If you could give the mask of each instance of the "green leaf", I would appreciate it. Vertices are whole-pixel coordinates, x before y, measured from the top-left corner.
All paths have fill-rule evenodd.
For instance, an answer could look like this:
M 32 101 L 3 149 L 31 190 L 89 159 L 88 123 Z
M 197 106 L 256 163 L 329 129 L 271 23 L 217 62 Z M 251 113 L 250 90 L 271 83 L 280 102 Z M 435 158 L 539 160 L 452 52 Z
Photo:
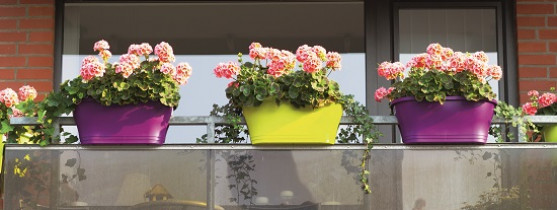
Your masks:
M 14 130 L 14 127 L 11 125 L 10 124 L 8 120 L 6 120 L 1 122 L 0 134 L 4 134 L 10 132 Z
M 289 88 L 288 94 L 291 99 L 294 99 L 298 97 L 299 95 L 298 89 L 294 87 L 293 86 L 290 90 Z

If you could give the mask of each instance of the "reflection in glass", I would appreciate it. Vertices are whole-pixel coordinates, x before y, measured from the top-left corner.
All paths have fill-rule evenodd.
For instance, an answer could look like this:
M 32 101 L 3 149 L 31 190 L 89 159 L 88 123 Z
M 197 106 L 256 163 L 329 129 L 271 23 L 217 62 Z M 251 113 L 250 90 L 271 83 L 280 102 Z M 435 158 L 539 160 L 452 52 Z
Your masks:
M 359 171 L 357 167 L 361 151 L 341 150 L 290 151 L 284 150 L 259 151 L 255 150 L 235 150 L 229 151 L 225 150 L 217 152 L 216 169 L 217 179 L 215 188 L 217 205 L 224 206 L 250 207 L 248 209 L 277 209 L 281 206 L 291 208 L 312 209 L 318 206 L 343 206 L 343 209 L 360 208 L 363 203 L 363 195 L 359 187 L 357 176 Z

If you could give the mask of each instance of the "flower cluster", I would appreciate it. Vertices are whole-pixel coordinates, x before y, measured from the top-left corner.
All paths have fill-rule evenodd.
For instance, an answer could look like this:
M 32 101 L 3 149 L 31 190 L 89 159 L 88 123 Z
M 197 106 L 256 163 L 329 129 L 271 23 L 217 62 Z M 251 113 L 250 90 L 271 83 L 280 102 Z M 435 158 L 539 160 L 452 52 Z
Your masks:
M 380 64 L 377 70 L 379 75 L 389 80 L 402 81 L 406 79 L 412 80 L 419 79 L 425 79 L 419 83 L 425 83 L 426 87 L 429 83 L 436 83 L 430 79 L 429 80 L 423 77 L 428 72 L 435 72 L 436 76 L 442 79 L 446 85 L 447 92 L 451 92 L 450 90 L 454 83 L 446 81 L 447 75 L 453 79 L 459 77 L 458 74 L 468 74 L 474 76 L 469 80 L 476 80 L 480 82 L 482 86 L 486 84 L 488 80 L 492 79 L 497 80 L 501 79 L 502 75 L 502 69 L 496 65 L 488 65 L 488 55 L 482 51 L 471 53 L 454 52 L 452 49 L 444 47 L 437 43 L 428 45 L 426 53 L 419 54 L 411 58 L 409 62 L 405 64 L 398 62 L 384 62 Z M 396 92 L 403 95 L 408 93 L 400 88 L 410 88 L 408 87 L 396 87 L 402 85 L 402 86 L 411 85 L 412 81 L 406 83 L 395 85 L 395 89 L 386 93 L 382 89 L 376 91 L 375 97 L 377 101 L 381 101 L 385 97 L 392 99 L 397 97 L 390 97 L 392 91 Z M 425 95 L 436 88 L 431 88 L 425 87 Z M 404 78 L 408 75 L 414 78 Z M 429 84 L 431 86 L 440 84 Z M 483 93 L 484 91 L 478 91 Z
M 526 103 L 522 105 L 522 109 L 525 114 L 531 115 L 535 115 L 538 111 L 538 110 L 543 109 L 549 107 L 553 105 L 557 102 L 557 97 L 555 93 L 553 93 L 554 89 L 555 88 L 552 88 L 552 92 L 547 92 L 540 95 L 539 91 L 533 90 L 532 90 L 528 92 L 528 97 L 529 95 L 531 101 Z M 557 114 L 555 113 L 548 113 L 551 114 Z
M 5 107 L 10 108 L 11 108 L 13 112 L 13 116 L 22 116 L 22 113 L 15 106 L 21 102 L 29 100 L 33 100 L 37 97 L 37 93 L 36 89 L 28 85 L 27 85 L 20 87 L 18 92 L 16 93 L 13 89 L 9 88 L 3 89 L 5 90 L 0 91 L 0 103 L 2 103 Z
M 379 102 L 384 98 L 390 94 L 394 89 L 395 88 L 391 87 L 388 89 L 387 89 L 383 87 L 379 87 L 375 92 L 374 97 L 377 102 Z
M 192 70 L 191 66 L 187 63 L 181 63 L 176 67 L 171 63 L 175 61 L 175 56 L 172 48 L 167 42 L 162 42 L 155 46 L 154 53 L 159 57 L 156 59 L 149 59 L 149 55 L 153 53 L 153 49 L 149 43 L 134 44 L 130 45 L 126 54 L 121 55 L 117 63 L 114 64 L 114 69 L 115 73 L 121 74 L 124 78 L 128 78 L 135 73 L 141 70 L 141 57 L 144 56 L 146 62 L 157 62 L 157 68 L 163 73 L 169 75 L 180 85 L 186 84 L 189 77 L 191 76 Z M 83 82 L 87 82 L 97 77 L 103 77 L 108 63 L 108 59 L 112 55 L 109 50 L 110 46 L 105 40 L 101 40 L 96 42 L 93 49 L 100 52 L 99 53 L 105 64 L 102 64 L 95 56 L 88 56 L 82 62 L 80 74 L 82 78 Z
M 341 55 L 336 52 L 329 52 L 321 46 L 317 45 L 313 46 L 303 45 L 297 48 L 296 53 L 289 51 L 264 46 L 256 41 L 249 45 L 249 52 L 250 62 L 243 62 L 242 54 L 238 54 L 238 62 L 229 62 L 219 63 L 213 70 L 216 77 L 221 78 L 234 79 L 228 85 L 226 92 L 227 96 L 235 107 L 250 106 L 257 106 L 267 98 L 273 98 L 278 102 L 282 101 L 288 102 L 296 107 L 302 107 L 309 106 L 315 108 L 321 107 L 337 101 L 341 95 L 338 84 L 328 78 L 330 72 L 340 70 L 341 66 Z
M 220 63 L 215 67 L 214 72 L 216 76 L 216 77 L 220 78 L 224 78 L 222 77 L 229 79 L 234 78 L 232 77 L 238 74 L 239 74 L 241 68 L 240 67 L 237 63 L 230 61 L 231 62 L 224 63 Z
M 323 47 L 318 45 L 311 47 L 307 45 L 302 45 L 296 50 L 296 54 L 286 50 L 281 50 L 269 47 L 263 47 L 259 42 L 252 42 L 249 47 L 249 56 L 254 60 L 256 65 L 260 65 L 262 60 L 265 60 L 267 65 L 260 67 L 267 69 L 266 73 L 275 77 L 279 77 L 283 75 L 291 73 L 296 68 L 296 59 L 300 64 L 302 70 L 308 73 L 314 73 L 323 70 L 329 69 L 333 71 L 340 70 L 341 68 L 341 57 L 339 53 L 335 52 L 327 52 Z M 214 70 L 215 75 L 220 78 L 224 77 L 230 79 L 240 73 L 240 64 L 232 62 L 225 63 L 219 63 Z M 325 63 L 325 69 L 323 66 Z
M 157 55 L 159 60 L 164 63 L 171 63 L 175 61 L 175 58 L 172 47 L 167 43 L 165 42 L 161 42 L 161 43 L 155 46 L 155 55 Z

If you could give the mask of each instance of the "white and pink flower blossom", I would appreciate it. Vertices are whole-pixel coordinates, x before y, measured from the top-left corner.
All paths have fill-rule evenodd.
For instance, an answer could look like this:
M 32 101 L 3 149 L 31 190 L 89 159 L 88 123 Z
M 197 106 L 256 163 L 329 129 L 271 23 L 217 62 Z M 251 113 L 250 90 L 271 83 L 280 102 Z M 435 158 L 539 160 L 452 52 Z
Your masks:
M 131 44 L 128 48 L 127 54 L 129 54 L 140 55 L 136 52 L 138 52 L 139 46 L 138 44 Z
M 80 73 L 83 82 L 87 82 L 95 77 L 102 77 L 104 74 L 105 70 L 105 66 L 99 62 L 97 58 L 92 56 L 88 56 L 83 60 L 82 65 L 80 69 Z
M 130 66 L 134 69 L 136 69 L 140 67 L 140 59 L 137 55 L 133 54 L 124 54 L 120 56 L 119 61 L 122 64 L 126 64 Z
M 306 72 L 310 73 L 314 73 L 322 69 L 322 60 L 314 53 L 309 53 L 307 57 L 303 63 L 303 70 Z
M 110 48 L 110 47 L 107 41 L 103 40 L 101 40 L 97 41 L 94 45 L 94 51 L 98 51 L 101 52 L 99 51 L 109 50 Z
M 488 57 L 486 53 L 482 51 L 478 51 L 473 54 L 473 57 L 477 59 L 482 62 L 487 63 L 488 61 Z
M 316 45 L 312 47 L 312 52 L 314 52 L 322 61 L 326 61 L 327 60 L 326 57 L 326 49 L 321 46 L 317 45 Z
M 35 88 L 31 86 L 27 85 L 26 85 L 19 88 L 18 93 L 19 99 L 20 101 L 33 100 L 37 97 L 38 94 Z
M 489 71 L 488 69 L 489 74 L 492 78 L 496 80 L 500 80 L 502 77 L 503 73 L 501 67 L 496 65 L 493 65 L 489 66 Z
M 240 71 L 241 69 L 239 65 L 237 63 L 233 62 L 229 62 L 225 63 L 219 63 L 213 70 L 215 74 L 218 78 L 222 78 L 223 77 L 229 79 L 233 78 L 233 76 L 237 75 Z
M 112 53 L 108 50 L 104 50 L 99 52 L 99 56 L 102 58 L 104 62 L 107 62 L 110 57 L 112 57 Z
M 334 71 L 342 69 L 341 68 L 341 57 L 339 53 L 335 52 L 328 52 L 326 56 L 327 64 L 326 62 L 326 67 L 330 68 Z
M 182 62 L 184 63 L 179 63 L 176 67 L 176 72 L 173 76 L 173 78 L 179 85 L 183 85 L 187 84 L 187 81 L 192 74 L 192 68 L 188 63 Z
M 170 63 L 163 63 L 161 66 L 160 71 L 165 74 L 170 75 L 175 75 L 176 71 L 176 67 L 174 67 L 174 65 Z
M 438 43 L 433 43 L 429 45 L 428 44 L 427 50 L 427 54 L 428 54 L 432 56 L 441 56 L 443 52 L 443 47 Z
M 155 55 L 157 55 L 159 59 L 160 62 L 166 63 L 170 63 L 175 61 L 175 58 L 172 47 L 167 43 L 165 42 L 161 42 L 155 46 Z
M 83 59 L 85 60 L 83 60 L 81 65 L 83 66 L 90 63 L 94 63 L 99 62 L 98 58 L 94 56 L 88 56 Z
M 263 57 L 272 61 L 275 61 L 281 59 L 282 53 L 280 50 L 273 48 L 267 48 L 265 57 Z M 250 54 L 251 56 L 251 53 Z
M 3 103 L 6 107 L 10 108 L 15 105 L 19 103 L 18 96 L 16 92 L 12 89 L 11 88 L 7 88 L 1 91 L 0 92 L 0 103 Z
M 397 78 L 398 77 L 403 77 L 403 73 L 406 68 L 406 66 L 400 62 L 391 63 L 389 62 L 384 62 L 379 65 L 378 69 L 378 75 L 384 77 L 389 80 L 393 80 Z
M 145 56 L 150 54 L 154 51 L 153 50 L 152 46 L 148 43 L 141 43 L 139 46 L 139 47 L 136 52 L 139 55 L 145 55 Z
M 406 66 L 409 68 L 426 68 L 427 66 L 427 62 L 429 59 L 429 54 L 423 53 L 421 54 L 419 54 L 413 57 L 410 62 L 408 62 Z
M 129 78 L 134 71 L 134 68 L 129 64 L 125 63 L 121 63 L 121 64 L 116 65 L 115 70 L 116 73 L 120 73 L 124 78 Z
M 307 45 L 303 45 L 299 47 L 298 48 L 296 51 L 296 58 L 298 61 L 303 63 L 312 52 L 312 48 Z

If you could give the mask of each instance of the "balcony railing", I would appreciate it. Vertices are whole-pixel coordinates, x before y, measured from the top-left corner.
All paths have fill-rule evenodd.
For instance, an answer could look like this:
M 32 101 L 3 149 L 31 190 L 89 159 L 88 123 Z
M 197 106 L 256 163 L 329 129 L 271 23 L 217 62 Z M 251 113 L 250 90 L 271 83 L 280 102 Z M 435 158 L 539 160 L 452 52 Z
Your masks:
M 208 116 L 172 116 L 169 123 L 172 126 L 194 126 L 205 125 L 207 128 L 207 138 L 208 142 L 214 142 L 215 132 L 215 126 L 217 125 L 226 123 L 224 119 L 220 117 Z M 557 124 L 557 116 L 540 115 L 538 116 L 526 116 L 535 124 Z M 372 116 L 375 125 L 394 125 L 398 124 L 396 117 L 392 116 Z M 37 118 L 27 117 L 18 117 L 10 119 L 10 123 L 14 125 L 37 125 Z M 56 123 L 60 126 L 75 125 L 74 117 L 59 117 Z M 494 117 L 492 124 L 508 125 L 508 122 L 500 118 Z M 342 117 L 341 121 L 341 125 L 347 125 L 354 124 L 350 117 Z M 396 143 L 396 140 L 393 136 L 392 143 Z M 517 142 L 519 138 L 511 140 Z M 525 134 L 519 133 L 519 137 Z
M 372 149 L 367 166 L 372 194 L 364 194 L 359 184 L 360 158 L 365 147 L 360 145 L 306 146 L 271 146 L 192 144 L 153 146 L 107 146 L 51 145 L 44 147 L 33 145 L 7 145 L 5 149 L 4 209 L 71 209 L 75 210 L 178 209 L 239 210 L 249 209 L 364 210 L 443 209 L 451 210 L 464 209 L 491 209 L 502 210 L 525 209 L 557 209 L 557 200 L 553 198 L 557 193 L 557 144 L 541 143 L 508 143 L 480 145 L 423 145 L 379 144 Z M 156 200 L 163 199 L 163 193 L 170 200 L 153 202 L 153 196 L 160 195 Z

